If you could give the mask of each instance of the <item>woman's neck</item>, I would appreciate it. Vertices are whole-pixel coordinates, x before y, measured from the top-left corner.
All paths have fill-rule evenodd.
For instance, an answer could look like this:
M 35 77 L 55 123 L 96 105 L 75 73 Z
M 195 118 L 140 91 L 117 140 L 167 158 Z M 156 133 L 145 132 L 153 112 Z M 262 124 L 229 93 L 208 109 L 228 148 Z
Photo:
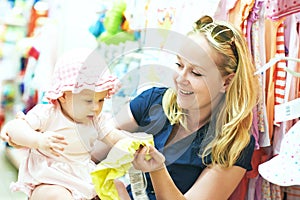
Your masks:
M 208 105 L 196 110 L 184 110 L 184 112 L 186 115 L 186 126 L 189 130 L 193 132 L 199 130 L 199 129 L 210 121 L 211 121 L 212 116 L 216 116 L 214 115 L 220 112 L 220 108 L 224 105 L 225 99 L 225 95 L 222 95 L 217 98 Z
M 193 132 L 196 131 L 206 124 L 209 120 L 210 122 L 211 112 L 207 112 L 198 110 L 187 110 L 189 111 L 185 111 L 186 115 L 186 125 L 189 130 Z

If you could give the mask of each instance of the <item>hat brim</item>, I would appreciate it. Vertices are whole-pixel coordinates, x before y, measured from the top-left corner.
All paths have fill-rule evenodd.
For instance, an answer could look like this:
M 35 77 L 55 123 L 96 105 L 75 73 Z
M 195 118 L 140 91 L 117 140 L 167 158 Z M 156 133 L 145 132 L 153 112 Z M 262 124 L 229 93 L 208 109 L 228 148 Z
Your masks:
M 300 163 L 298 163 L 292 159 L 288 158 L 287 156 L 283 156 L 279 154 L 266 162 L 261 164 L 258 166 L 258 170 L 261 176 L 268 181 L 274 184 L 282 186 L 285 186 L 300 185 Z

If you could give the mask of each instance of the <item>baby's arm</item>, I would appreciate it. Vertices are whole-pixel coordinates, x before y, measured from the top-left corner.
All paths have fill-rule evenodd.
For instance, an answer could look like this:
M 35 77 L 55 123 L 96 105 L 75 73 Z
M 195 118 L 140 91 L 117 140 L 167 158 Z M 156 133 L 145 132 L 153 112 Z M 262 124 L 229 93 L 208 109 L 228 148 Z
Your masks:
M 94 121 L 94 126 L 100 136 L 102 142 L 111 147 L 117 142 L 121 139 L 125 138 L 126 136 L 126 135 L 125 131 L 122 131 L 116 128 L 115 129 L 115 124 L 113 119 L 110 115 L 106 114 L 101 114 L 95 118 Z
M 125 132 L 115 128 L 116 129 L 111 130 L 102 140 L 105 144 L 111 147 L 120 140 L 126 137 L 128 137 L 125 133 Z
M 63 151 L 64 147 L 62 146 L 67 144 L 62 135 L 54 133 L 54 132 L 47 131 L 43 133 L 33 130 L 31 126 L 23 119 L 14 119 L 6 123 L 1 131 L 1 136 L 6 135 L 7 135 L 11 142 L 17 145 L 18 145 L 31 148 L 37 148 L 49 151 L 50 152 L 57 156 L 59 156 L 59 151 Z
M 102 115 L 99 115 L 94 122 L 94 125 L 99 134 L 104 134 L 104 137 L 100 140 L 110 147 L 114 146 L 119 140 L 126 138 L 131 138 L 134 140 L 142 140 L 149 141 L 149 139 L 152 139 L 152 135 L 150 136 L 149 134 L 141 132 L 136 132 L 132 133 L 127 131 L 116 128 L 116 124 L 112 118 L 108 119 Z
M 10 137 L 5 129 L 5 128 L 6 127 L 2 128 L 1 132 L 0 137 L 3 141 L 8 143 L 11 146 L 15 148 L 24 148 L 23 146 L 15 144 L 16 143 L 13 143 Z M 21 112 L 17 112 L 16 117 L 16 119 L 25 119 L 25 115 L 24 113 L 20 111 Z

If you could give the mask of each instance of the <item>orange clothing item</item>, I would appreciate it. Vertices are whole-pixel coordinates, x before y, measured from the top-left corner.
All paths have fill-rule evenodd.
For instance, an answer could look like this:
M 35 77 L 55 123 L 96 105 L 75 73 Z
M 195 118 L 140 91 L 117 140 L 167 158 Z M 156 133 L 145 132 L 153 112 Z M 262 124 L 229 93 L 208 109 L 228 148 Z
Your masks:
M 275 64 L 273 67 L 269 68 L 266 72 L 266 86 L 265 90 L 266 100 L 266 107 L 268 123 L 269 131 L 269 138 L 272 138 L 273 134 L 274 116 L 275 95 L 274 90 L 275 92 L 275 84 L 274 80 L 275 68 Z M 283 19 L 276 21 L 272 21 L 266 18 L 265 23 L 265 36 L 266 62 L 267 62 L 272 58 L 275 56 L 277 49 L 276 41 L 277 37 L 277 32 L 280 24 L 282 24 L 282 23 L 284 19 Z
M 243 25 L 244 21 L 248 18 L 249 14 L 251 11 L 255 3 L 255 0 L 245 0 L 243 1 L 237 1 L 235 5 L 229 12 L 229 21 L 234 24 L 234 25 L 242 30 Z

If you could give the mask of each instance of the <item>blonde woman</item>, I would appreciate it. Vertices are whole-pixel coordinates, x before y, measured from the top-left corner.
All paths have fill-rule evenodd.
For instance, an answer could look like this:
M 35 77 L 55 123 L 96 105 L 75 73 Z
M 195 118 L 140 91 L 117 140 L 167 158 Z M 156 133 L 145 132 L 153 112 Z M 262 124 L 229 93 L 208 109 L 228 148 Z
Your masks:
M 183 46 L 177 57 L 176 70 L 174 77 L 175 89 L 165 88 L 152 88 L 145 91 L 131 101 L 128 107 L 129 117 L 121 116 L 118 121 L 120 129 L 145 131 L 154 135 L 155 147 L 143 147 L 136 154 L 133 163 L 136 168 L 147 172 L 148 181 L 147 192 L 150 199 L 187 199 L 192 200 L 207 199 L 211 200 L 228 199 L 239 183 L 247 170 L 251 170 L 251 160 L 255 144 L 254 138 L 250 132 L 252 121 L 252 111 L 258 100 L 258 79 L 254 75 L 254 69 L 251 56 L 243 36 L 240 32 L 228 23 L 214 21 L 210 16 L 204 16 L 195 23 L 194 30 L 187 35 L 187 44 Z M 117 187 L 122 198 L 126 199 L 124 195 L 124 187 L 117 181 Z M 144 155 L 149 149 L 152 156 L 151 160 L 146 160 Z M 130 195 L 130 187 L 126 187 L 128 191 Z

